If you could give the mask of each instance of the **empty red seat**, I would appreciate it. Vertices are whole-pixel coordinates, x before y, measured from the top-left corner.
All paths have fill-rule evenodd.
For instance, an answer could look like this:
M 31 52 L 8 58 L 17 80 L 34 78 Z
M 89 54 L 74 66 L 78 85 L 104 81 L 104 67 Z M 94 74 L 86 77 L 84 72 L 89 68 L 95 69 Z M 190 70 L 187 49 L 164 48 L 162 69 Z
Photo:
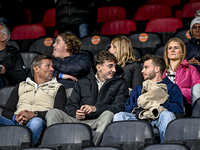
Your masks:
M 136 11 L 135 21 L 149 20 L 157 18 L 170 17 L 171 17 L 171 9 L 170 7 L 166 5 L 156 4 L 151 4 L 147 5 L 144 5 L 138 8 L 137 13 Z
M 167 5 L 171 7 L 175 5 L 179 5 L 180 4 L 180 0 L 147 0 L 146 3 L 147 4 L 160 4 Z
M 124 34 L 128 34 L 132 31 L 136 31 L 136 23 L 132 20 L 124 19 L 126 20 L 119 20 L 106 22 L 101 26 L 100 33 L 102 35 L 111 35 Z
M 43 19 L 44 20 L 40 23 L 36 23 L 42 25 L 45 27 L 54 27 L 56 24 L 55 16 L 56 10 L 55 8 L 50 8 L 52 9 L 48 9 L 45 13 Z
M 192 2 L 186 3 L 183 7 L 182 11 L 181 12 L 181 18 L 184 18 L 195 17 L 196 12 L 199 8 L 200 10 L 200 1 L 198 2 Z
M 45 28 L 43 26 L 34 24 L 24 24 L 26 25 L 21 25 L 14 27 L 11 33 L 11 35 L 10 39 L 15 40 L 33 39 L 36 39 L 40 37 L 41 36 L 45 36 L 46 34 Z
M 178 18 L 172 17 L 168 17 L 170 18 L 159 18 L 150 20 L 147 24 L 145 28 L 145 32 L 177 32 L 175 31 L 179 28 L 182 28 L 183 27 L 182 22 L 182 20 Z
M 97 16 L 97 20 L 98 24 L 100 22 L 105 22 L 109 21 L 118 20 L 126 19 L 126 11 L 123 7 L 117 6 L 105 6 L 103 7 L 99 7 L 98 9 Z

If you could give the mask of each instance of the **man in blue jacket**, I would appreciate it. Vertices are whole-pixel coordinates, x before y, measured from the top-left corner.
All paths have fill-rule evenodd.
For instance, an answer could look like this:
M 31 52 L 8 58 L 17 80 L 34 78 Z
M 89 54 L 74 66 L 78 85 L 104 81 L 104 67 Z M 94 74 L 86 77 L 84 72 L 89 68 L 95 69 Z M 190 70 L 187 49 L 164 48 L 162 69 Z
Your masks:
M 160 142 L 162 143 L 163 141 L 166 128 L 169 122 L 175 119 L 176 119 L 174 113 L 182 113 L 184 112 L 183 99 L 181 91 L 178 86 L 170 81 L 167 77 L 163 79 L 162 80 L 162 75 L 165 69 L 166 65 L 163 58 L 159 57 L 160 56 L 152 55 L 149 54 L 143 57 L 144 64 L 142 72 L 143 74 L 144 80 L 151 80 L 157 83 L 158 84 L 163 83 L 167 85 L 168 94 L 169 96 L 169 100 L 168 100 L 163 103 L 163 107 L 167 109 L 167 110 L 162 111 L 159 116 L 158 119 L 152 120 L 151 123 L 153 126 L 157 126 L 159 128 L 160 136 Z M 121 112 L 114 115 L 113 120 L 113 121 L 132 120 L 137 120 L 136 115 L 131 113 L 134 108 L 138 107 L 138 103 L 137 102 L 138 98 L 141 94 L 141 93 L 143 86 L 141 85 L 136 87 L 131 91 L 127 101 L 125 105 L 125 112 Z

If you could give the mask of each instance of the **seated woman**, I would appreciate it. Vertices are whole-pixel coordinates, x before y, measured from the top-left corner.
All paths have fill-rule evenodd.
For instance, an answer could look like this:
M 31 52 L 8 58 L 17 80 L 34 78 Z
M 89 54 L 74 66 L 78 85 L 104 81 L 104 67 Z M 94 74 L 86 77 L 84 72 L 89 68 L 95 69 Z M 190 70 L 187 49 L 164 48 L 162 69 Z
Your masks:
M 110 46 L 109 52 L 115 55 L 118 61 L 118 65 L 120 65 L 124 70 L 124 79 L 127 81 L 128 85 L 129 88 L 133 89 L 135 86 L 142 85 L 143 79 L 143 77 L 141 71 L 142 69 L 140 65 L 136 59 L 134 54 L 133 53 L 131 41 L 125 36 L 118 36 L 120 37 L 115 37 L 112 41 Z
M 54 76 L 57 77 L 58 82 L 62 83 L 65 87 L 67 90 L 67 88 L 71 88 L 73 87 L 75 82 L 80 78 L 85 76 L 89 73 L 90 69 L 93 65 L 93 59 L 90 54 L 85 51 L 80 52 L 80 48 L 81 42 L 76 36 L 70 33 L 63 33 L 58 35 L 53 46 L 53 59 L 52 57 L 54 72 Z
M 192 108 L 191 105 L 192 94 L 191 91 L 192 88 L 195 84 L 200 83 L 200 75 L 197 69 L 193 66 L 189 64 L 185 58 L 186 54 L 186 48 L 184 43 L 181 39 L 177 38 L 171 38 L 167 43 L 165 47 L 165 52 L 164 57 L 166 64 L 166 70 L 163 74 L 163 78 L 165 78 L 167 76 L 173 82 L 178 85 L 181 90 L 185 100 L 184 102 L 186 111 L 186 116 L 190 116 Z

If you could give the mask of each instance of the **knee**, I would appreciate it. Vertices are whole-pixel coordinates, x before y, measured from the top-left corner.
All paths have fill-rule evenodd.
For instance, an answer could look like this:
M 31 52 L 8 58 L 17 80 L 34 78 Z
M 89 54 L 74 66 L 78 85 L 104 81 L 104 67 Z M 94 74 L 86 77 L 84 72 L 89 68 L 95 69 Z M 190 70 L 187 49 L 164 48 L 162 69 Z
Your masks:
M 112 119 L 114 115 L 114 113 L 110 111 L 107 110 L 103 112 L 102 115 L 106 116 L 108 119 Z
M 113 117 L 113 122 L 116 121 L 123 120 L 119 118 L 123 118 L 124 114 L 124 112 L 118 112 L 120 113 L 116 113 Z
M 38 117 L 34 117 L 34 118 L 30 120 L 29 125 L 30 128 L 33 129 L 42 128 L 46 127 L 46 124 L 44 120 Z
M 48 110 L 48 111 L 45 118 L 46 120 L 50 119 L 55 118 L 57 117 L 59 113 L 59 109 L 52 109 Z
M 161 112 L 161 113 L 159 117 L 159 120 L 164 120 L 169 122 L 175 119 L 176 119 L 176 118 L 173 112 L 168 111 L 165 111 Z

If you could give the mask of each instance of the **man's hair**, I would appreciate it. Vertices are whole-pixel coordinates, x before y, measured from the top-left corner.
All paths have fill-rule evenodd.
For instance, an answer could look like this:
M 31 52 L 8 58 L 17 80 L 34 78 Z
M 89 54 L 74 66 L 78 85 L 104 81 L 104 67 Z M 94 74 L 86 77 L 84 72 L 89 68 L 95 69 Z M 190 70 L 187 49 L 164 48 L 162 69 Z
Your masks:
M 95 61 L 95 65 L 100 64 L 102 64 L 106 61 L 114 62 L 116 65 L 117 63 L 118 62 L 116 58 L 113 54 L 106 50 L 104 50 L 95 55 L 94 59 Z
M 8 27 L 3 23 L 0 22 L 0 25 L 4 27 L 3 28 L 1 32 L 2 34 L 7 36 L 7 39 L 5 40 L 6 44 L 9 40 L 10 38 L 10 31 Z
M 159 66 L 160 68 L 160 70 L 161 76 L 165 70 L 166 66 L 165 62 L 163 58 L 157 55 L 148 54 L 142 57 L 144 58 L 142 58 L 143 62 L 147 61 L 148 60 L 152 60 L 152 63 L 154 67 Z
M 49 59 L 50 60 L 53 58 L 51 56 L 47 55 L 36 55 L 38 56 L 34 57 L 31 63 L 31 71 L 32 75 L 34 75 L 34 71 L 33 67 L 35 66 L 39 66 L 39 67 L 43 64 L 40 62 L 44 59 Z
M 60 36 L 67 45 L 68 49 L 67 47 L 67 51 L 71 54 L 77 53 L 81 51 L 80 50 L 81 43 L 80 39 L 76 37 L 76 35 L 69 33 L 62 33 L 57 36 Z

